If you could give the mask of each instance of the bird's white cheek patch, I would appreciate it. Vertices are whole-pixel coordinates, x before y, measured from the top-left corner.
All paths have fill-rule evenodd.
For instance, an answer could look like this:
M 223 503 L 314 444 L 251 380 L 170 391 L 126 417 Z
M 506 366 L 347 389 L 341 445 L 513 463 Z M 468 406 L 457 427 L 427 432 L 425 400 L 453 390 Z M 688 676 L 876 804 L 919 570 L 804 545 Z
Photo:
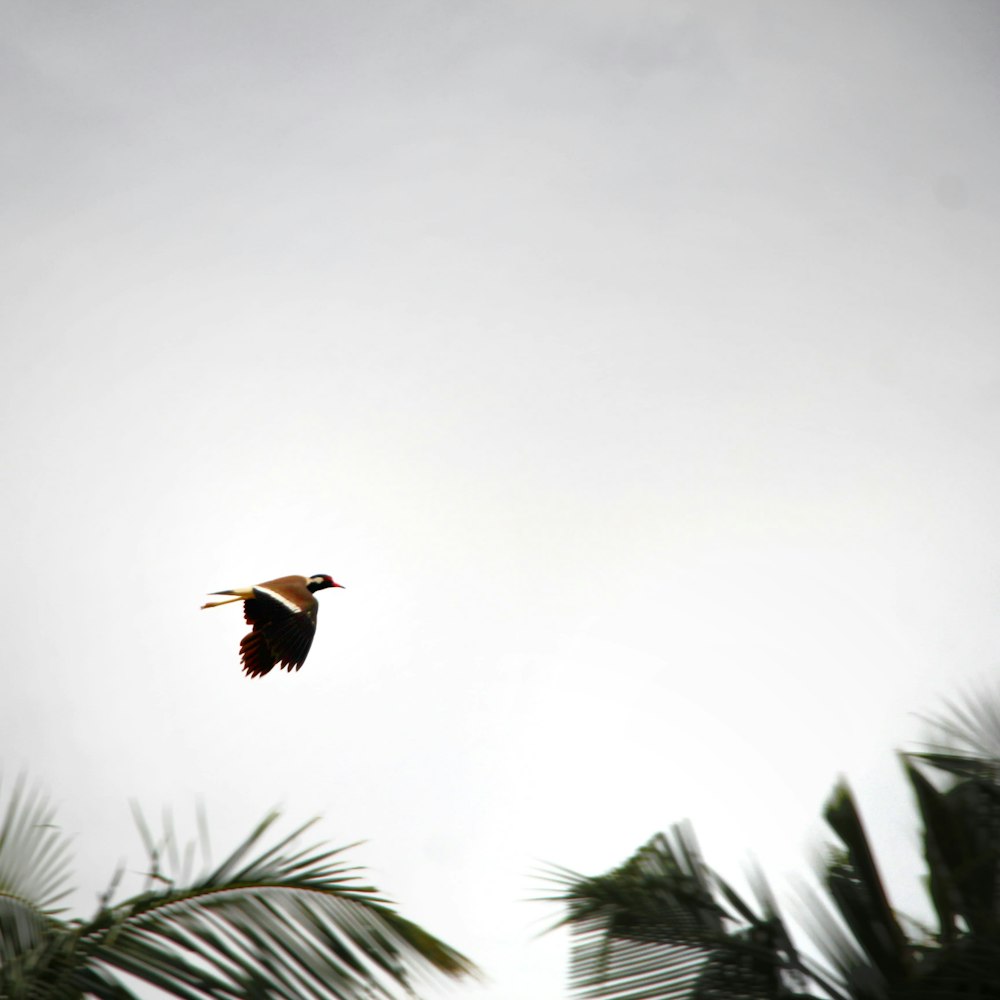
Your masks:
M 298 605 L 274 591 L 268 588 L 258 586 L 253 588 L 255 593 L 263 595 L 283 605 L 293 613 L 301 613 L 302 609 Z

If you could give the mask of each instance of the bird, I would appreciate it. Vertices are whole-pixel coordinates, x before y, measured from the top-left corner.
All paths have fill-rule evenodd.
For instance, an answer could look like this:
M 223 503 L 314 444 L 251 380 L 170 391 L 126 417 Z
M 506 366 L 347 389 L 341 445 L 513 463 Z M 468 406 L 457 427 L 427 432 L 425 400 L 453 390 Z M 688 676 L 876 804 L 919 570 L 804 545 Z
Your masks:
M 307 578 L 302 576 L 286 576 L 255 585 L 214 592 L 207 596 L 223 598 L 202 604 L 203 609 L 243 600 L 245 621 L 254 627 L 240 642 L 242 669 L 251 679 L 265 675 L 278 663 L 282 669 L 299 670 L 304 663 L 315 634 L 318 608 L 315 592 L 329 588 L 344 588 L 327 574 L 318 574 Z

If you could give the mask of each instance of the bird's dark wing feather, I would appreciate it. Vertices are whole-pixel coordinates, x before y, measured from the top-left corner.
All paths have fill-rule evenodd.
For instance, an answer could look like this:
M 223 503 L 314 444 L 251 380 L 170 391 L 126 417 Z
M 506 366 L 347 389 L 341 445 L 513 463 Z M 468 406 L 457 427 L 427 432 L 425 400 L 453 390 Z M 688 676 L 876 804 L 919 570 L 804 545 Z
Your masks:
M 240 642 L 241 659 L 244 672 L 251 677 L 263 676 L 273 668 L 275 660 L 265 640 L 263 631 L 254 630 L 249 633 Z
M 307 656 L 315 633 L 317 607 L 294 612 L 284 604 L 262 593 L 257 597 L 244 601 L 244 613 L 247 623 L 254 627 L 241 641 L 241 656 L 244 671 L 250 676 L 260 676 L 267 673 L 277 664 L 288 670 L 299 669 Z

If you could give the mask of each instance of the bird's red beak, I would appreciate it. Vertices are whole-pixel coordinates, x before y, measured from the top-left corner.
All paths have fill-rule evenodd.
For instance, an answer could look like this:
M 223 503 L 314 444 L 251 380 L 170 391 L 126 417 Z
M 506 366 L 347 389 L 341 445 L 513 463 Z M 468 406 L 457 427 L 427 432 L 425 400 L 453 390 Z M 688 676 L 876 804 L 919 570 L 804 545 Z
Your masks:
M 338 583 L 334 582 L 331 586 L 335 588 L 346 589 L 344 586 Z

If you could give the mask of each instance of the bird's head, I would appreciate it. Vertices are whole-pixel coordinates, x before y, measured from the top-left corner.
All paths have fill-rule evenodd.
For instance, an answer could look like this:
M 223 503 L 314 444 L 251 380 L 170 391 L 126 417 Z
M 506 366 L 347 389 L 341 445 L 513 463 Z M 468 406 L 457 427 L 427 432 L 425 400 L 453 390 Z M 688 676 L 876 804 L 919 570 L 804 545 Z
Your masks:
M 344 589 L 342 585 L 334 581 L 330 575 L 320 574 L 311 576 L 307 582 L 307 589 L 311 592 L 334 587 Z

